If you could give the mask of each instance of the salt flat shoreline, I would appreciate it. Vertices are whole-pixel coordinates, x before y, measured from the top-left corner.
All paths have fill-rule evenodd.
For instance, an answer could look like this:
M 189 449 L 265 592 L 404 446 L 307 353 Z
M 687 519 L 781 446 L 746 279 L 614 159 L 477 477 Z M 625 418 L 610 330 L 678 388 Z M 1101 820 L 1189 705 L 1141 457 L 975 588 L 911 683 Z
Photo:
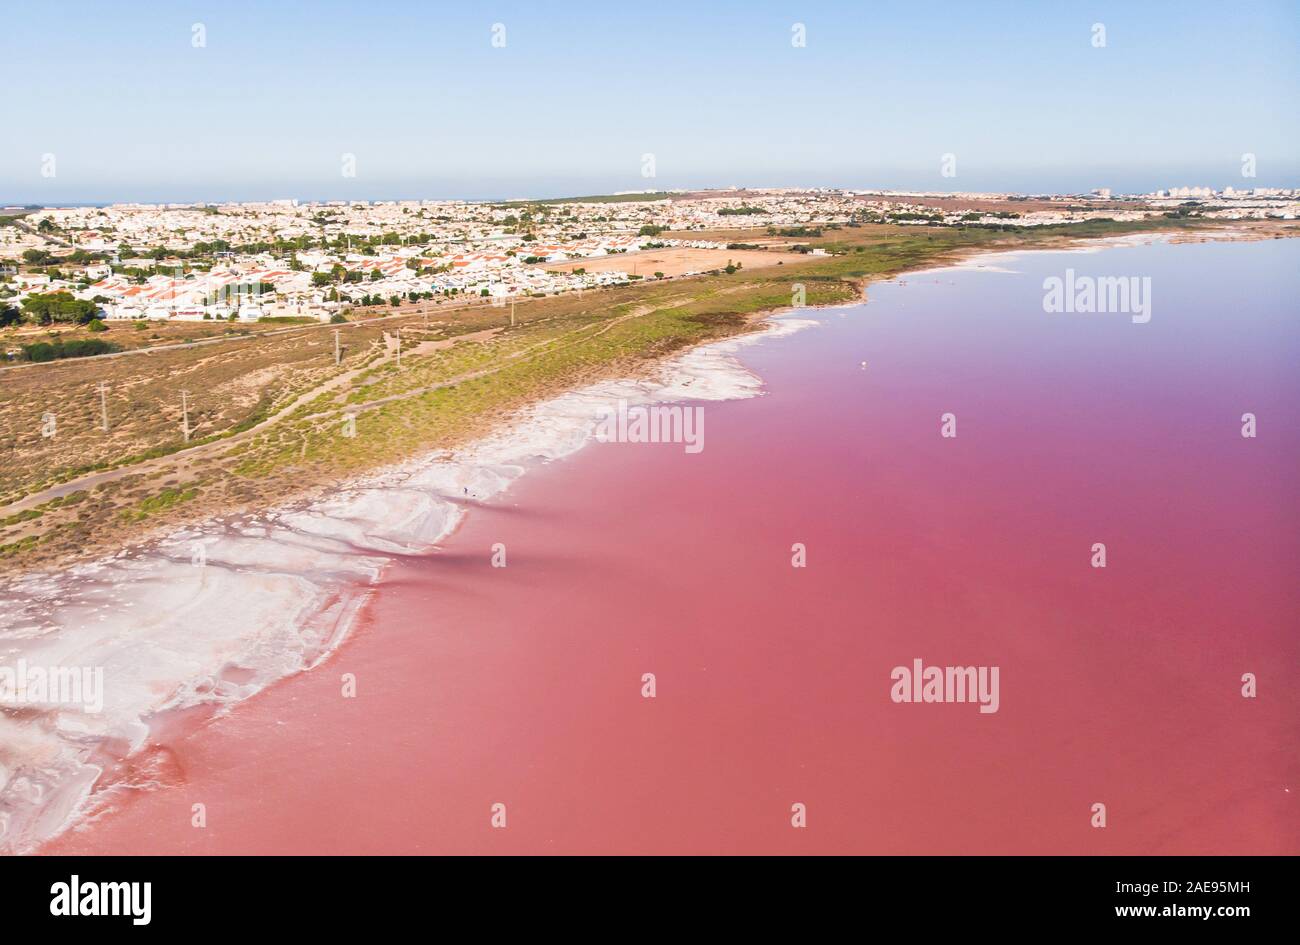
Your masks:
M 1156 331 L 1041 317 L 1035 297 L 1038 277 L 1078 262 L 1062 256 L 997 262 L 1011 277 L 931 276 L 876 287 L 870 306 L 828 311 L 781 346 L 750 346 L 742 359 L 768 393 L 753 405 L 707 406 L 710 450 L 686 462 L 678 449 L 585 449 L 509 482 L 509 500 L 471 501 L 434 554 L 391 555 L 347 639 L 316 672 L 292 672 L 198 731 L 164 733 L 135 766 L 137 788 L 91 800 L 77 829 L 40 848 L 51 853 L 778 851 L 874 852 L 1260 852 L 1276 849 L 1286 769 L 1260 750 L 1281 750 L 1288 697 L 1245 704 L 1218 674 L 1195 675 L 1200 664 L 1274 666 L 1295 648 L 1282 637 L 1288 555 L 1254 562 L 1234 544 L 1235 572 L 1265 569 L 1257 609 L 1184 582 L 1226 566 L 1186 533 L 1245 518 L 1276 539 L 1286 525 L 1268 510 L 1291 490 L 1273 490 L 1233 510 L 1243 476 L 1283 470 L 1295 439 L 1265 438 L 1251 454 L 1213 418 L 1218 397 L 1189 371 L 1225 336 L 1213 302 L 1198 308 L 1178 292 L 1184 318 L 1158 320 Z M 997 714 L 897 709 L 887 700 L 888 668 L 920 654 L 1002 665 L 1005 701 Z M 1127 451 L 1125 404 L 1094 400 L 1089 381 L 1102 366 L 1141 386 L 1153 369 L 1187 396 L 1161 451 Z M 1210 273 L 1197 260 L 1222 259 L 1230 272 L 1261 271 L 1255 253 L 1153 247 L 1091 263 L 1102 270 L 1143 266 L 1205 286 Z M 1096 528 L 1114 538 L 1122 525 L 1125 564 L 1098 575 L 1071 549 Z M 1122 831 L 1090 832 L 1083 801 L 1097 791 L 1127 816 Z M 927 421 L 935 408 L 953 406 L 974 435 L 942 446 Z M 1140 481 L 1188 486 L 1184 500 L 1147 502 L 1130 494 Z M 781 811 L 793 799 L 810 800 L 816 832 L 790 832 Z M 1281 296 L 1269 292 L 1250 309 L 1253 326 L 1279 325 Z M 1043 362 L 1024 362 L 1005 342 L 1030 332 L 1046 343 Z M 1217 469 L 1183 470 L 1177 451 L 1189 435 Z M 974 352 L 1008 371 L 1001 384 L 961 371 Z M 1098 476 L 1094 451 L 1135 462 L 1131 477 Z M 784 557 L 792 536 L 809 542 L 812 568 L 792 571 Z M 1280 393 L 1265 381 L 1242 388 L 1277 417 Z M 681 818 L 704 797 L 733 799 L 712 818 Z M 1140 426 L 1169 416 L 1170 401 L 1138 401 Z M 633 683 L 654 669 L 665 698 L 646 703 Z M 487 829 L 487 804 L 509 803 L 510 831 Z M 208 799 L 214 830 L 193 830 L 188 805 Z M 1066 393 L 1049 405 L 1025 396 L 1057 376 Z M 1163 706 L 1178 718 L 1156 731 L 1135 723 Z M 509 545 L 509 570 L 489 568 L 490 545 Z M 339 698 L 340 674 L 356 674 L 360 699 Z M 1020 436 L 1062 408 L 1076 420 Z M 1234 611 L 1258 633 L 1221 634 Z M 1292 332 L 1234 346 L 1249 356 Z M 1160 561 L 1171 580 L 1150 587 L 1150 562 Z M 1227 799 L 1233 812 L 1206 818 L 1206 802 Z M 562 412 L 536 418 L 551 441 Z M 989 331 L 1004 333 L 1002 344 L 970 348 Z M 400 509 L 412 482 L 392 487 Z M 1091 340 L 1076 351 L 1061 332 Z M 1274 354 L 1251 368 L 1277 369 Z
M 108 666 L 110 699 L 103 716 L 79 718 L 75 707 L 23 725 L 25 739 L 6 738 L 10 748 L 0 747 L 0 849 L 30 850 L 112 799 L 116 785 L 95 783 L 153 742 L 158 730 L 209 718 L 255 695 L 276 681 L 318 665 L 347 638 L 365 601 L 393 558 L 426 553 L 453 532 L 473 504 L 496 498 L 533 465 L 569 456 L 588 442 L 598 413 L 610 402 L 650 403 L 743 398 L 760 394 L 762 381 L 729 357 L 734 348 L 805 326 L 788 318 L 761 332 L 750 332 L 681 352 L 660 365 L 660 378 L 605 382 L 535 405 L 495 434 L 454 453 L 434 453 L 358 479 L 333 491 L 331 497 L 182 528 L 114 556 L 52 573 L 28 575 L 6 581 L 0 630 L 27 659 L 61 665 L 80 660 Z

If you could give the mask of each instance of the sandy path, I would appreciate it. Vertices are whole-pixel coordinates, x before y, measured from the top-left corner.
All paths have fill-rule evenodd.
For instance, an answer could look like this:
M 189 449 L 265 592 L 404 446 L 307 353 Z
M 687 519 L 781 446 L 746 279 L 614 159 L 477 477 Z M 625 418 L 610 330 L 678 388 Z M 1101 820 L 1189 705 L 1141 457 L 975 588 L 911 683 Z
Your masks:
M 385 351 L 379 358 L 340 374 L 301 394 L 284 407 L 252 427 L 231 436 L 203 443 L 140 463 L 89 474 L 46 488 L 0 508 L 0 517 L 15 514 L 60 497 L 132 476 L 151 474 L 207 457 L 249 439 L 321 395 L 339 389 L 363 373 L 397 358 L 396 337 L 384 333 Z M 346 412 L 354 416 L 389 403 L 406 399 L 497 373 L 508 365 L 502 364 L 465 374 L 431 385 L 346 408 Z M 457 337 L 423 342 L 406 352 L 408 356 L 446 349 L 460 342 L 485 342 L 496 336 L 506 326 L 498 326 Z M 630 319 L 640 317 L 654 310 L 654 306 L 642 305 L 630 312 L 603 323 L 589 337 L 597 337 Z M 550 339 L 524 348 L 507 356 L 507 363 L 514 363 L 540 348 L 555 350 L 557 339 Z M 567 333 L 566 337 L 589 331 L 592 326 L 584 326 Z M 339 410 L 310 415 L 307 419 L 323 417 Z M 573 339 L 568 345 L 576 344 L 580 339 Z
M 245 441 L 289 415 L 305 403 L 345 385 L 364 372 L 396 359 L 397 347 L 395 338 L 385 333 L 385 351 L 379 358 L 344 372 L 299 395 L 288 404 L 250 428 L 227 437 L 203 443 L 143 462 L 81 476 L 31 494 L 0 508 L 0 517 L 17 513 L 57 498 L 131 476 L 155 472 L 196 459 L 203 458 Z M 470 341 L 477 342 L 491 340 L 503 327 L 496 327 L 453 338 L 423 342 L 408 351 L 408 355 L 448 348 L 459 342 Z

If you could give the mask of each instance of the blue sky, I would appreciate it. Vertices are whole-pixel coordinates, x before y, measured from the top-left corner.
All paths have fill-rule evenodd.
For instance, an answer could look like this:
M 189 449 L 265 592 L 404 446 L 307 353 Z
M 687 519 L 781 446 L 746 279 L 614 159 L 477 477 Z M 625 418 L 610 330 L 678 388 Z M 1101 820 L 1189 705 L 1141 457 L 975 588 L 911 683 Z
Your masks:
M 1249 3 L 927 2 L 495 3 L 388 2 L 246 3 L 235 1 L 160 4 L 7 2 L 3 13 L 6 107 L 0 130 L 0 203 L 136 200 L 539 196 L 702 186 L 869 186 L 947 190 L 1134 190 L 1181 184 L 1300 185 L 1300 6 L 1291 0 Z M 1241 180 L 1241 154 L 1256 154 L 1258 178 Z M 941 155 L 955 154 L 957 177 L 940 176 Z M 794 23 L 806 24 L 807 46 L 791 46 Z M 505 24 L 505 48 L 491 45 L 493 23 Z M 1092 23 L 1105 25 L 1106 47 L 1093 47 Z M 642 177 L 642 155 L 655 155 L 655 178 Z M 356 177 L 342 174 L 342 155 L 355 154 Z M 205 26 L 206 47 L 191 45 L 195 23 Z M 54 177 L 40 174 L 47 153 L 55 156 Z

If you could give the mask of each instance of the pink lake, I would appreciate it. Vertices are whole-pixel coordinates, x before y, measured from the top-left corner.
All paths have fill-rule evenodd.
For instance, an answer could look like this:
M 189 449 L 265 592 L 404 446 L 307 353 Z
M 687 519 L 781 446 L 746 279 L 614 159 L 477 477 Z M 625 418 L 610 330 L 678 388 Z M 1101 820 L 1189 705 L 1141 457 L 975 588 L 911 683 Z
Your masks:
M 135 763 L 141 788 L 43 847 L 49 853 L 1299 853 L 1300 605 L 1300 324 L 1296 317 L 1300 243 L 1280 242 L 1121 247 L 1090 254 L 1027 254 L 991 262 L 1012 272 L 945 269 L 871 287 L 867 304 L 798 314 L 820 324 L 740 350 L 738 358 L 767 384 L 764 397 L 703 405 L 705 449 L 693 456 L 674 444 L 598 444 L 530 472 L 497 500 L 475 508 L 438 551 L 393 562 L 351 636 L 320 668 L 288 678 L 208 724 L 163 739 Z M 1069 267 L 1081 274 L 1150 276 L 1153 318 L 1044 313 L 1042 280 Z M 891 670 L 921 658 L 926 664 L 999 667 L 999 711 L 982 714 L 974 704 L 899 704 L 890 700 Z M 940 437 L 941 414 L 957 416 L 957 437 Z M 1256 438 L 1241 437 L 1243 412 L 1259 418 Z M 1090 566 L 1094 542 L 1107 545 L 1107 568 Z M 340 697 L 342 674 L 356 676 L 357 698 Z M 1258 697 L 1242 698 L 1242 674 L 1257 676 Z M 792 804 L 806 805 L 807 828 L 791 827 Z M 1093 804 L 1106 804 L 1107 827 L 1090 826 Z M 792 544 L 806 545 L 807 567 L 791 567 Z M 206 805 L 207 827 L 190 826 L 194 803 Z M 507 547 L 508 567 L 490 566 L 495 543 Z M 492 827 L 492 805 L 505 804 L 507 827 Z M 655 674 L 656 697 L 642 697 L 644 673 Z

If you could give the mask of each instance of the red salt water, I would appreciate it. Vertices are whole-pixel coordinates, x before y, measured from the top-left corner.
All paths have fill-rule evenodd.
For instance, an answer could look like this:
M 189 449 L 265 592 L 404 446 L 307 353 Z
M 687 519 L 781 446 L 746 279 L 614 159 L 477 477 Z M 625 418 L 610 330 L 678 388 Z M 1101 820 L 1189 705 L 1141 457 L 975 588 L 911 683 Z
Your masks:
M 1295 242 L 1159 246 L 1016 257 L 1016 275 L 944 270 L 873 288 L 869 305 L 813 313 L 822 325 L 743 350 L 739 357 L 768 383 L 762 399 L 705 404 L 705 450 L 689 456 L 680 445 L 594 444 L 570 459 L 532 471 L 496 502 L 475 509 L 439 552 L 394 563 L 353 635 L 322 667 L 282 682 L 205 727 L 170 738 L 137 767 L 164 784 L 120 797 L 94 820 L 45 845 L 50 853 L 1299 853 L 1296 669 L 1300 514 Z M 1153 319 L 1042 312 L 1042 279 L 1071 267 L 1081 273 L 1152 276 Z M 925 665 L 999 667 L 999 707 L 891 702 L 891 669 Z M 1239 435 L 1245 411 L 1258 416 L 1258 438 Z M 1258 698 L 1242 698 L 1242 673 L 1258 676 Z M 957 438 L 940 437 L 942 413 L 957 416 Z M 1107 568 L 1090 566 L 1094 542 L 1107 544 Z M 793 543 L 807 546 L 807 568 L 791 567 Z M 356 698 L 341 698 L 342 674 L 356 675 Z M 806 804 L 807 828 L 791 827 L 793 804 Z M 506 545 L 508 567 L 491 567 L 493 544 Z M 1107 827 L 1091 827 L 1093 804 L 1106 804 Z M 194 803 L 206 805 L 206 828 L 190 826 Z M 493 804 L 505 804 L 506 828 L 492 827 Z M 656 698 L 642 697 L 644 673 L 655 674 Z

